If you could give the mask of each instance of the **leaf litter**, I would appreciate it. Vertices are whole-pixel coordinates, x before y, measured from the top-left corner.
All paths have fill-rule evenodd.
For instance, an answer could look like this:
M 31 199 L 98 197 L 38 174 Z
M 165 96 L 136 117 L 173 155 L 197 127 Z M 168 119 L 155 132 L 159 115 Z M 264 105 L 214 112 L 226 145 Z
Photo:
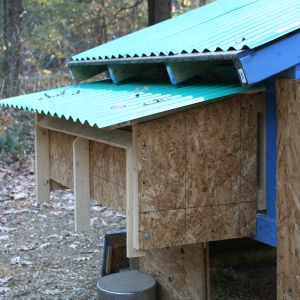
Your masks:
M 125 229 L 125 216 L 95 202 L 91 202 L 91 231 L 84 234 L 75 232 L 74 215 L 74 195 L 68 190 L 52 192 L 50 201 L 37 204 L 35 196 L 34 158 L 30 158 L 21 162 L 12 160 L 8 163 L 0 162 L 0 299 L 96 299 L 96 288 L 102 256 L 105 231 L 113 229 Z

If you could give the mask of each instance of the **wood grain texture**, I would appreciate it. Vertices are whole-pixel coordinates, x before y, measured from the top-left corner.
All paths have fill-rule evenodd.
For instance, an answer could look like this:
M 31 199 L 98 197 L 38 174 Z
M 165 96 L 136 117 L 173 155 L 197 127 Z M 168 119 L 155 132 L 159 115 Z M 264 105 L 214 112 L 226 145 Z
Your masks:
M 172 246 L 181 245 L 185 244 L 185 209 L 179 209 L 177 210 L 169 210 L 153 212 L 140 213 L 139 240 L 139 244 L 141 249 L 146 249 L 167 247 Z
M 42 202 L 50 200 L 50 169 L 49 148 L 49 132 L 47 129 L 41 128 L 37 125 L 38 120 L 40 116 L 36 114 L 35 117 L 35 155 L 36 187 L 36 196 L 37 202 Z
M 138 189 L 140 208 L 139 229 L 140 233 L 139 240 L 141 249 L 161 248 L 172 245 L 184 245 L 201 242 L 251 236 L 255 235 L 255 226 L 257 191 L 257 99 L 264 98 L 263 94 L 237 95 L 225 100 L 203 106 L 137 125 L 137 143 L 139 178 L 138 183 Z M 144 232 L 151 233 L 145 242 Z M 182 236 L 177 234 L 180 227 Z
M 264 99 L 264 94 L 251 94 L 249 95 L 244 95 L 241 99 L 241 201 L 257 201 L 257 139 L 258 109 L 257 105 L 258 101 L 262 102 Z
M 90 141 L 89 153 L 90 155 L 90 185 L 91 197 L 104 205 L 108 206 L 117 211 L 126 212 L 126 150 L 97 142 Z
M 179 113 L 168 117 L 159 119 L 139 125 L 137 130 L 138 142 L 139 185 L 140 203 L 140 212 L 161 210 L 178 209 L 185 207 L 185 180 L 184 176 L 185 172 L 185 117 L 184 113 Z
M 196 243 L 208 241 L 221 240 L 236 238 L 240 236 L 239 231 L 239 204 L 226 204 L 228 205 L 209 206 L 205 207 L 191 208 L 186 209 L 186 243 Z
M 240 124 L 240 96 L 220 102 L 195 109 L 186 112 L 186 166 L 187 178 L 186 195 L 187 207 L 193 207 L 226 204 L 239 202 L 240 176 L 241 160 L 240 162 L 241 148 L 240 134 L 241 129 Z
M 154 277 L 158 284 L 158 300 L 203 300 L 208 299 L 207 283 L 208 279 L 206 273 L 206 251 L 203 244 L 198 244 L 196 245 L 190 245 L 182 247 L 176 247 L 151 250 L 146 251 L 145 257 L 140 258 L 140 270 Z
M 73 183 L 74 181 L 75 213 L 75 231 L 80 232 L 84 232 L 90 230 L 90 205 L 89 174 L 89 140 L 77 137 L 73 143 L 73 164 L 74 176 Z
M 300 170 L 299 166 L 300 160 L 300 81 L 281 80 L 277 82 L 277 109 L 278 113 L 277 146 L 277 234 L 278 241 L 277 252 L 277 299 L 284 300 L 300 299 Z
M 72 144 L 76 137 L 69 135 L 53 131 L 49 131 L 49 144 L 50 166 L 50 178 L 55 181 L 69 188 L 73 188 L 73 151 Z

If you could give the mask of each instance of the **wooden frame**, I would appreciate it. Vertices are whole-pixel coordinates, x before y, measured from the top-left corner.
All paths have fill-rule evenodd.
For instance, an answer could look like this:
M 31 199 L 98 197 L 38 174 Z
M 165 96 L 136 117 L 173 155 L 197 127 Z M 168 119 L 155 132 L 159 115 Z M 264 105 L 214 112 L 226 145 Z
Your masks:
M 36 192 L 37 202 L 39 203 L 50 200 L 50 187 L 49 164 L 49 139 L 48 130 L 39 126 L 38 125 L 39 116 L 35 115 L 35 158 L 36 180 Z
M 90 230 L 90 198 L 89 175 L 89 140 L 78 137 L 73 141 L 73 159 L 74 181 L 75 209 L 75 230 L 79 232 L 86 231 Z
M 49 157 L 49 130 L 75 136 L 76 138 L 73 142 L 73 175 L 75 199 L 75 227 L 76 231 L 88 231 L 90 224 L 90 218 L 89 201 L 90 197 L 89 182 L 89 145 L 88 147 L 89 140 L 121 148 L 126 150 L 126 204 L 127 226 L 127 254 L 128 258 L 144 256 L 143 252 L 138 250 L 138 234 L 135 230 L 138 219 L 137 179 L 136 150 L 133 141 L 134 134 L 128 131 L 120 130 L 103 130 L 52 117 L 46 117 L 36 116 L 36 151 L 37 173 L 37 187 L 38 199 L 49 200 L 50 196 Z

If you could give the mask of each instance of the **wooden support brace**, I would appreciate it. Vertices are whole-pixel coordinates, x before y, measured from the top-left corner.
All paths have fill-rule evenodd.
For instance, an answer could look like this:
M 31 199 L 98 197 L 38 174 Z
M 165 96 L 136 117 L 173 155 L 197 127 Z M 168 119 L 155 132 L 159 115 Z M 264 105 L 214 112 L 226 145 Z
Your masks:
M 136 129 L 133 125 L 133 141 L 131 147 L 127 148 L 126 155 L 126 202 L 127 224 L 127 257 L 131 258 L 144 256 L 144 252 L 139 250 L 139 246 L 138 220 L 139 216 L 138 207 L 138 183 L 136 148 L 136 139 L 135 137 L 136 133 Z
M 92 77 L 107 71 L 107 70 L 106 66 L 100 65 L 88 66 L 77 66 L 71 65 L 70 67 L 70 71 L 71 77 L 74 81 L 78 83 L 82 81 L 86 80 Z
M 121 130 L 104 130 L 84 125 L 52 117 L 45 117 L 38 122 L 39 127 L 75 136 L 80 137 L 98 142 L 125 149 L 131 145 L 131 133 L 127 131 Z
M 80 232 L 84 231 L 88 231 L 90 228 L 90 201 L 89 178 L 89 142 L 87 139 L 79 138 L 79 137 L 74 140 L 73 145 L 73 158 L 74 180 L 75 208 L 75 230 Z
M 207 68 L 208 64 L 209 63 L 203 62 L 169 62 L 171 63 L 166 63 L 166 67 L 169 77 L 171 84 L 175 85 L 179 84 L 200 74 Z
M 38 117 L 36 114 L 35 119 L 35 158 L 36 180 L 36 192 L 37 202 L 42 202 L 50 200 L 50 189 L 49 166 L 49 137 L 48 130 L 38 126 Z
M 140 72 L 144 70 L 144 69 L 143 65 L 135 64 L 127 65 L 120 64 L 122 65 L 109 65 L 108 68 L 109 73 L 110 77 L 114 84 L 119 84 L 124 81 L 139 74 Z

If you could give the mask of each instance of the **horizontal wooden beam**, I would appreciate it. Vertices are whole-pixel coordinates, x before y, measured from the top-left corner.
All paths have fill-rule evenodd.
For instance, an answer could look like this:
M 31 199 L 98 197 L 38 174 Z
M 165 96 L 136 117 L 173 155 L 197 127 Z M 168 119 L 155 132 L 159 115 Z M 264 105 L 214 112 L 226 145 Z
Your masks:
M 131 146 L 131 138 L 132 134 L 128 131 L 115 129 L 116 130 L 105 130 L 76 123 L 75 122 L 47 116 L 43 118 L 37 123 L 39 127 L 68 134 L 87 139 L 99 142 L 113 146 L 121 148 L 126 149 Z
M 284 38 L 265 47 L 254 51 L 245 51 L 238 54 L 234 60 L 235 66 L 239 76 L 241 83 L 245 86 L 257 83 L 273 76 L 296 65 L 300 63 L 300 53 L 299 49 L 300 39 L 300 32 Z

